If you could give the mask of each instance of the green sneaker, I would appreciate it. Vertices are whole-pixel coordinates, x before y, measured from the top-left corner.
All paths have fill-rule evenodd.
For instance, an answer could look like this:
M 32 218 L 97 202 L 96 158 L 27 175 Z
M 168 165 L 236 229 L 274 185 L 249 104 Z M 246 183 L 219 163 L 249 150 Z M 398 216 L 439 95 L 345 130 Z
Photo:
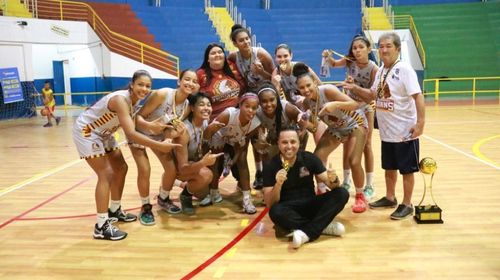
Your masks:
M 363 191 L 365 196 L 365 198 L 368 202 L 369 201 L 374 197 L 375 193 L 375 191 L 372 185 L 368 185 L 366 186 L 365 186 Z
M 152 212 L 152 205 L 150 204 L 144 204 L 141 208 L 141 209 L 139 217 L 140 223 L 143 225 L 150 226 L 155 224 L 155 220 L 154 216 Z
M 347 190 L 349 190 L 351 186 L 349 183 L 343 183 L 339 186 Z

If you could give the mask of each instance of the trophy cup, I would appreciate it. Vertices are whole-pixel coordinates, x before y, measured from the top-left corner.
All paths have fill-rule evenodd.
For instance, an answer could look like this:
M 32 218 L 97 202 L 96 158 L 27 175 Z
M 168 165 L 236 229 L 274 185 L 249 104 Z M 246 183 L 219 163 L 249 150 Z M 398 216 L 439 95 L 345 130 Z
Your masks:
M 432 191 L 432 182 L 434 174 L 437 168 L 436 162 L 433 158 L 426 157 L 421 160 L 419 164 L 419 168 L 422 175 L 424 179 L 424 187 L 425 185 L 423 196 L 417 207 L 415 205 L 415 214 L 414 218 L 417 223 L 422 224 L 428 224 L 443 223 L 442 216 L 442 211 L 439 207 L 435 202 Z M 425 198 L 427 193 L 427 189 L 430 194 L 433 204 L 423 204 Z M 430 179 L 427 185 L 426 179 L 426 175 L 430 175 Z

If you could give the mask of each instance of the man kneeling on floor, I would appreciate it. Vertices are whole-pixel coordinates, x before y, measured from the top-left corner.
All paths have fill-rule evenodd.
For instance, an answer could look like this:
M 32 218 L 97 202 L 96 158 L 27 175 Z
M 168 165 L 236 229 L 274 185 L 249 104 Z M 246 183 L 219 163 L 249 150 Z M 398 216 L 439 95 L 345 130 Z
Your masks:
M 266 163 L 263 172 L 264 186 L 263 190 L 265 203 L 270 208 L 269 215 L 274 224 L 278 227 L 291 231 L 292 247 L 297 249 L 305 243 L 316 239 L 322 234 L 340 236 L 346 231 L 341 223 L 333 221 L 336 215 L 341 212 L 348 200 L 349 196 L 348 191 L 343 188 L 339 188 L 339 181 L 333 170 L 327 170 L 319 158 L 310 152 L 299 150 L 299 139 L 297 131 L 293 128 L 285 128 L 279 133 L 278 146 L 280 153 Z M 318 182 L 323 182 L 332 190 L 316 196 L 313 177 L 315 175 Z

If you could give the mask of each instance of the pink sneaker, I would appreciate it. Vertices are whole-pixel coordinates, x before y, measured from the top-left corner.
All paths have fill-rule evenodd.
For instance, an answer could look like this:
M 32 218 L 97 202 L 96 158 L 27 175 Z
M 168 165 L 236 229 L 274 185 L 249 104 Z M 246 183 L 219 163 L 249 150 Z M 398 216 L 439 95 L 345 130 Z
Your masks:
M 355 201 L 353 206 L 352 207 L 352 211 L 355 213 L 362 213 L 366 211 L 367 207 L 367 203 L 365 197 L 363 193 L 357 193 L 355 197 Z

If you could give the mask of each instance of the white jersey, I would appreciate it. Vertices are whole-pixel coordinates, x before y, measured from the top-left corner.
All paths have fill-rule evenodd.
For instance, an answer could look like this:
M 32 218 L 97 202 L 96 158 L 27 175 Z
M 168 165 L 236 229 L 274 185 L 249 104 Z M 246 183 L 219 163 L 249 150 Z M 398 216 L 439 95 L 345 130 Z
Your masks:
M 350 111 L 339 109 L 337 109 L 332 112 L 325 113 L 320 119 L 328 126 L 328 131 L 333 135 L 340 139 L 342 139 L 347 136 L 356 128 L 361 126 L 363 127 L 367 127 L 366 119 L 363 112 L 359 109 L 355 111 Z M 324 107 L 326 103 L 330 102 L 325 94 L 325 90 L 329 87 L 336 87 L 332 85 L 321 85 L 317 88 L 319 89 L 318 96 L 318 100 L 314 101 L 309 99 L 305 99 L 305 101 L 308 105 L 311 112 L 313 116 L 317 116 L 319 112 Z
M 397 61 L 393 66 L 388 69 L 384 67 L 379 68 L 377 72 L 376 77 L 371 89 L 377 92 L 376 105 L 376 111 L 381 140 L 385 142 L 404 142 L 410 133 L 410 128 L 416 124 L 417 116 L 415 102 L 412 95 L 421 93 L 420 87 L 416 73 L 407 62 Z
M 245 81 L 247 85 L 250 92 L 256 92 L 260 86 L 266 79 L 260 75 L 256 74 L 251 71 L 251 64 L 256 61 L 258 61 L 258 50 L 261 48 L 256 47 L 252 47 L 251 55 L 250 59 L 244 59 L 239 51 L 236 54 L 236 60 L 235 62 L 238 69 Z
M 116 132 L 120 125 L 118 117 L 116 113 L 109 110 L 108 105 L 110 99 L 116 96 L 123 96 L 129 106 L 130 117 L 134 114 L 134 108 L 138 108 L 139 102 L 132 104 L 129 90 L 120 90 L 106 95 L 93 105 L 80 114 L 80 115 L 76 120 L 74 124 L 74 130 L 80 131 L 84 137 L 88 137 L 92 134 L 104 139 L 111 137 L 114 132 Z
M 352 77 L 355 84 L 361 87 L 366 89 L 370 88 L 372 80 L 371 78 L 371 74 L 376 64 L 372 61 L 370 59 L 368 65 L 361 69 L 355 62 L 350 63 L 346 68 L 348 75 Z M 347 92 L 348 96 L 358 102 L 363 102 L 363 100 L 357 95 L 348 90 Z
M 175 105 L 175 114 L 174 111 L 174 106 L 176 93 L 176 89 L 168 88 L 167 87 L 159 90 L 166 90 L 166 94 L 165 99 L 161 105 L 159 106 L 152 112 L 147 116 L 145 118 L 146 121 L 150 122 L 162 117 L 165 123 L 169 123 L 172 119 L 176 118 L 180 118 L 183 116 L 184 112 L 189 105 L 189 101 L 187 99 L 180 104 Z M 138 129 L 142 133 L 146 135 L 151 135 L 150 132 Z M 146 99 L 145 104 L 149 101 Z
M 187 118 L 184 122 L 189 136 L 188 149 L 188 161 L 197 161 L 201 159 L 203 155 L 201 149 L 203 134 L 204 130 L 208 127 L 208 121 L 204 120 L 201 127 L 195 127 L 193 123 L 189 120 Z
M 226 143 L 234 147 L 237 143 L 240 147 L 245 145 L 247 139 L 247 135 L 259 126 L 260 126 L 260 120 L 255 116 L 249 123 L 242 127 L 239 120 L 240 113 L 240 109 L 230 107 L 225 109 L 225 111 L 229 112 L 229 120 L 227 124 L 213 135 L 211 143 L 211 147 L 222 148 Z
M 300 96 L 296 83 L 297 78 L 292 74 L 288 75 L 281 70 L 279 66 L 277 72 L 281 77 L 281 79 L 280 84 L 284 92 L 286 99 L 293 104 L 297 103 L 298 96 Z M 292 71 L 293 73 L 293 68 L 296 63 L 297 62 L 291 62 Z
M 274 115 L 272 119 L 265 115 L 261 107 L 259 105 L 256 115 L 261 122 L 262 127 L 266 128 L 268 131 L 267 142 L 272 144 L 277 142 L 278 135 L 276 133 L 276 120 L 275 122 L 276 116 Z M 280 101 L 283 109 L 281 117 L 281 127 L 283 128 L 295 121 L 291 121 L 286 114 L 286 107 L 289 102 L 281 99 Z

